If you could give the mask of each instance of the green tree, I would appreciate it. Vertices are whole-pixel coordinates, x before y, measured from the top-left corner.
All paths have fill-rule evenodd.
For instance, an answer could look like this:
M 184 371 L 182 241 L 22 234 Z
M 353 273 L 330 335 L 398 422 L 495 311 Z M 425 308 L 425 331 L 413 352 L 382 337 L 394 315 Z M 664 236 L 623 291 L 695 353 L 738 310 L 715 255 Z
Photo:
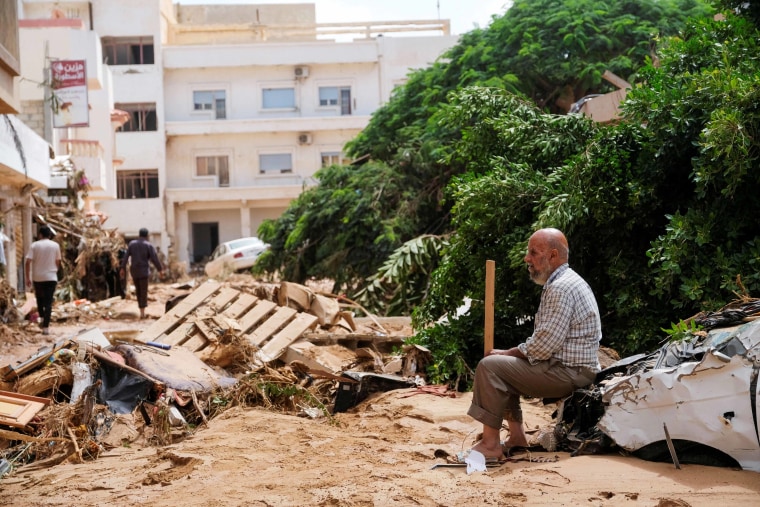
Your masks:
M 259 236 L 272 246 L 262 255 L 255 268 L 257 272 L 279 272 L 283 279 L 302 282 L 312 277 L 335 279 L 335 291 L 343 289 L 355 291 L 397 247 L 416 232 L 416 223 L 396 219 L 396 210 L 415 207 L 416 192 L 392 169 L 383 163 L 369 163 L 359 167 L 345 166 L 332 166 L 318 171 L 316 175 L 321 184 L 304 191 L 277 220 L 265 221 L 259 229 Z M 405 216 L 414 217 L 415 213 L 412 208 Z
M 641 70 L 641 81 L 630 93 L 624 105 L 624 120 L 616 126 L 598 126 L 577 138 L 578 150 L 565 152 L 566 161 L 547 165 L 538 173 L 544 159 L 557 160 L 553 154 L 534 151 L 525 136 L 508 122 L 513 120 L 496 116 L 484 123 L 495 126 L 499 143 L 485 142 L 493 133 L 471 128 L 462 133 L 464 141 L 455 145 L 458 158 L 487 157 L 495 170 L 482 176 L 456 179 L 450 188 L 456 200 L 452 213 L 456 233 L 452 235 L 446 257 L 433 275 L 430 295 L 415 314 L 421 328 L 442 312 L 451 312 L 464 297 L 482 298 L 482 267 L 486 258 L 500 259 L 503 271 L 496 282 L 505 285 L 497 297 L 497 339 L 503 347 L 514 345 L 531 331 L 520 326 L 531 314 L 531 295 L 536 293 L 519 269 L 527 235 L 540 226 L 556 226 L 566 231 L 571 247 L 571 265 L 589 281 L 599 300 L 606 343 L 625 353 L 649 350 L 660 343 L 664 324 L 706 310 L 717 310 L 744 289 L 752 293 L 760 292 L 760 247 L 755 217 L 760 210 L 756 197 L 760 182 L 756 169 L 760 152 L 758 30 L 745 19 L 730 17 L 725 21 L 699 20 L 689 25 L 679 37 L 665 40 L 657 63 Z M 473 336 L 482 336 L 482 303 L 456 326 L 426 328 L 416 339 L 436 350 L 445 351 L 446 366 L 436 363 L 437 372 L 461 372 L 458 360 L 471 364 L 481 349 L 473 346 Z M 553 122 L 569 122 L 571 117 L 540 116 L 536 144 L 556 130 Z M 531 155 L 522 160 L 512 150 L 506 158 L 499 153 L 518 145 Z M 583 132 L 581 123 L 571 131 Z
M 677 34 L 688 18 L 709 16 L 714 10 L 708 2 L 697 0 L 625 0 L 621 1 L 579 0 L 516 0 L 504 16 L 494 17 L 487 28 L 474 30 L 463 35 L 459 42 L 430 67 L 411 74 L 406 85 L 399 88 L 388 104 L 375 113 L 369 125 L 347 147 L 354 156 L 366 155 L 388 162 L 407 147 L 413 147 L 427 133 L 440 135 L 435 123 L 429 121 L 441 104 L 446 103 L 449 92 L 468 86 L 498 87 L 528 97 L 547 112 L 566 113 L 573 102 L 588 94 L 603 93 L 614 88 L 601 77 L 607 69 L 625 80 L 634 81 L 637 71 L 654 52 L 655 38 Z
M 451 231 L 449 212 L 452 202 L 444 199 L 444 190 L 454 176 L 470 172 L 488 173 L 490 159 L 468 159 L 454 150 L 465 129 L 482 121 L 478 113 L 467 115 L 465 124 L 441 120 L 440 111 L 449 101 L 450 93 L 468 86 L 485 86 L 522 95 L 552 110 L 566 111 L 569 103 L 585 94 L 605 91 L 610 87 L 600 76 L 608 69 L 630 79 L 649 54 L 653 35 L 673 33 L 690 13 L 707 11 L 705 2 L 674 0 L 605 1 L 567 0 L 559 2 L 518 0 L 503 17 L 495 17 L 489 27 L 464 34 L 459 43 L 432 66 L 411 73 L 405 86 L 399 87 L 389 102 L 374 114 L 369 125 L 346 148 L 356 159 L 366 155 L 377 164 L 364 168 L 329 168 L 318 173 L 319 188 L 304 193 L 276 223 L 266 223 L 258 234 L 272 245 L 270 253 L 260 264 L 262 270 L 277 271 L 296 282 L 313 276 L 334 278 L 338 289 L 352 292 L 383 265 L 392 251 L 420 235 L 443 236 Z M 380 188 L 384 189 L 380 199 L 371 199 Z

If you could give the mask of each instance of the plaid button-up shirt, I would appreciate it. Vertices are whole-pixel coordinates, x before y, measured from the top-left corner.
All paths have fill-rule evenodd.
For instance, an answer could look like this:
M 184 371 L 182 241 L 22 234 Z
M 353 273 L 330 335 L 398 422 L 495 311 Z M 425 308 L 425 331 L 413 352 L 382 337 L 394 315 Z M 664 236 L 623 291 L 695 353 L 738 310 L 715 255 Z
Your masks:
M 531 337 L 517 347 L 527 357 L 531 364 L 554 358 L 567 366 L 589 368 L 596 372 L 600 370 L 597 353 L 602 334 L 598 306 L 590 286 L 574 271 L 565 263 L 556 269 L 549 278 L 543 288 L 540 304 L 534 320 L 534 331 Z

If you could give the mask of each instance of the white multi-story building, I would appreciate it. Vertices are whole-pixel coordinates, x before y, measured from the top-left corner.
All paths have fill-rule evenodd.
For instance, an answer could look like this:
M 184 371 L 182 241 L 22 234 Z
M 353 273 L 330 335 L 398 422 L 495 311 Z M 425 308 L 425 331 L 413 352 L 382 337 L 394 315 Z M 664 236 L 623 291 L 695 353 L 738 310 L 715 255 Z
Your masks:
M 322 166 L 345 161 L 343 146 L 366 126 L 372 113 L 388 99 L 394 87 L 404 82 L 409 70 L 425 67 L 456 42 L 447 21 L 420 21 L 397 23 L 316 24 L 314 4 L 181 5 L 165 0 L 97 0 L 81 2 L 23 0 L 24 32 L 34 39 L 38 72 L 50 58 L 87 59 L 88 75 L 95 76 L 90 86 L 91 123 L 87 129 L 71 128 L 53 144 L 72 152 L 72 147 L 90 147 L 87 175 L 93 185 L 86 205 L 109 216 L 106 224 L 132 237 L 140 227 L 149 227 L 162 250 L 189 264 L 203 260 L 219 242 L 254 234 L 263 220 L 278 217 L 305 187 L 314 183 L 313 175 Z M 31 24 L 59 18 L 79 20 L 87 36 L 76 36 L 82 47 L 67 46 L 51 40 L 55 30 L 35 30 Z M 80 39 L 96 38 L 100 44 Z

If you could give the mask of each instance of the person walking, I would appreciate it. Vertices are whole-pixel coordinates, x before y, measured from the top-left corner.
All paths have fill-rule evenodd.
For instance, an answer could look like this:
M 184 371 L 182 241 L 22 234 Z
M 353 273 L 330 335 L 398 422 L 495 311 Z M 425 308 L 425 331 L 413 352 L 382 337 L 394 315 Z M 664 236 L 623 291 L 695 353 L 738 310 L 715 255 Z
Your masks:
M 150 264 L 152 263 L 159 272 L 163 272 L 163 267 L 153 246 L 148 240 L 149 231 L 146 227 L 139 230 L 139 237 L 129 243 L 126 253 L 121 261 L 120 275 L 123 279 L 128 262 L 130 265 L 130 272 L 134 284 L 140 312 L 140 319 L 146 319 L 145 310 L 147 303 L 148 284 L 150 272 Z
M 25 260 L 25 284 L 28 290 L 33 286 L 39 315 L 41 321 L 40 326 L 43 334 L 48 336 L 53 302 L 58 278 L 57 274 L 61 264 L 61 253 L 59 244 L 52 240 L 53 232 L 48 226 L 41 226 L 38 232 L 38 240 L 32 243 Z

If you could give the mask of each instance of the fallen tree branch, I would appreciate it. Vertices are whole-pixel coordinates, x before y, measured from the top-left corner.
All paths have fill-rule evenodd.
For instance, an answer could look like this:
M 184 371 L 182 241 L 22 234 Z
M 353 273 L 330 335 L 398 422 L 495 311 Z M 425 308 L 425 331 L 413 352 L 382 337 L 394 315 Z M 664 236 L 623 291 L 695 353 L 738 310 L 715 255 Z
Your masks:
M 76 437 L 69 426 L 66 426 L 66 429 L 69 436 L 74 447 L 74 451 L 75 452 L 68 456 L 70 457 L 75 454 L 79 457 L 78 463 L 82 463 L 83 459 L 81 450 L 77 442 Z
M 195 390 L 190 391 L 193 403 L 194 406 L 199 413 L 205 425 L 208 426 L 208 421 L 203 411 L 200 406 L 196 395 Z

